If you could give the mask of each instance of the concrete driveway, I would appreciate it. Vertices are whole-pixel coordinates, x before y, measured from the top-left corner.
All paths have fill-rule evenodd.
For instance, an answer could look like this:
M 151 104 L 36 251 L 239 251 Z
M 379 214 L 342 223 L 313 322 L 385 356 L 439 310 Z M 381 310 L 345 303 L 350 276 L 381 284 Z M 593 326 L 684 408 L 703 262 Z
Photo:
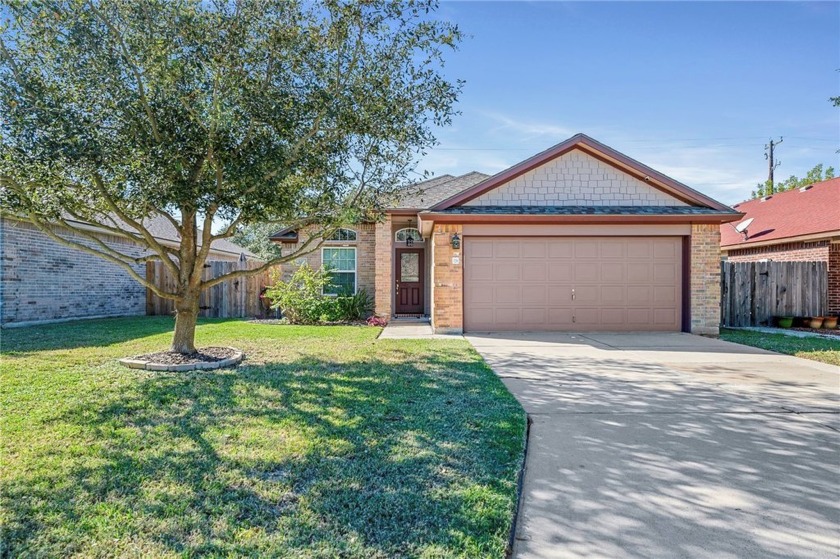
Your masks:
M 502 334 L 466 336 L 533 418 L 521 513 L 514 552 L 517 558 L 671 558 L 675 557 L 838 558 L 840 546 L 840 368 L 688 334 Z

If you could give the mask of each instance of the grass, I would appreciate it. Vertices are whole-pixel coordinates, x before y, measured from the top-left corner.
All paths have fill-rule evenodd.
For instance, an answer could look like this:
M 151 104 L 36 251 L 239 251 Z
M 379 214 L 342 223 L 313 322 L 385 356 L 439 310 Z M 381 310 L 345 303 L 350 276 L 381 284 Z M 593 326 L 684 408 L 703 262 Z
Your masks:
M 166 348 L 170 338 L 172 319 L 146 317 L 79 322 L 2 332 L 0 514 L 0 556 L 171 557 L 503 557 L 514 508 L 516 475 L 522 460 L 525 413 L 469 345 L 461 341 L 375 340 L 380 329 L 365 327 L 299 327 L 252 324 L 238 321 L 202 321 L 196 334 L 199 346 L 228 345 L 246 350 L 247 362 L 236 369 L 189 373 L 154 373 L 118 367 L 117 358 Z
M 755 331 L 723 328 L 720 334 L 721 339 L 728 341 L 783 353 L 798 357 L 840 366 L 840 338 L 836 340 L 816 337 L 796 337 L 783 334 L 771 334 Z

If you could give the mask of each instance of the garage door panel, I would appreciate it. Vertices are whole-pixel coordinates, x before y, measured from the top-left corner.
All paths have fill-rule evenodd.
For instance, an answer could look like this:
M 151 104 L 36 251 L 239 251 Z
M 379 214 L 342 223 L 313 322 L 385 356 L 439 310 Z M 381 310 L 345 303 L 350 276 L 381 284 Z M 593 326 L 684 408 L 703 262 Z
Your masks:
M 600 265 L 600 270 L 599 279 L 601 282 L 620 283 L 624 283 L 625 279 L 625 264 L 622 262 L 602 262 Z
M 682 241 L 679 237 L 655 238 L 646 237 L 532 238 L 468 238 L 464 245 L 465 285 L 465 329 L 469 331 L 540 330 L 572 331 L 619 330 L 679 330 L 681 326 Z
M 532 282 L 545 282 L 548 278 L 548 272 L 547 274 L 548 264 L 544 261 L 525 261 L 522 265 L 522 276 L 525 281 Z
M 550 261 L 547 263 L 548 271 L 548 280 L 551 282 L 568 282 L 572 281 L 573 269 L 571 262 L 562 262 Z

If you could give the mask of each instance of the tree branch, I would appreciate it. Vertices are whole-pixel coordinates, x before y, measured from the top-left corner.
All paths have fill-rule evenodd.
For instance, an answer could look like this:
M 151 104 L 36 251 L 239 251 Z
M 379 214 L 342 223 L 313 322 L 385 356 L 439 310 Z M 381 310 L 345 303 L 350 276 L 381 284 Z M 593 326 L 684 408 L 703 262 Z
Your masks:
M 290 261 L 302 255 L 309 254 L 321 246 L 324 242 L 322 236 L 325 231 L 322 230 L 308 238 L 296 251 L 291 254 L 271 259 L 264 264 L 254 269 L 242 270 L 237 270 L 222 275 L 202 283 L 200 288 L 203 290 L 238 277 L 249 277 L 261 274 L 273 267 Z M 310 246 L 317 241 L 316 246 Z
M 130 263 L 113 256 L 105 252 L 93 248 L 78 242 L 63 238 L 53 231 L 50 225 L 41 221 L 35 213 L 29 213 L 25 221 L 34 225 L 42 232 L 52 239 L 66 246 L 92 254 L 120 266 L 126 270 L 131 277 L 160 297 L 174 300 L 179 297 L 175 294 L 169 293 L 162 290 L 135 271 Z M 154 258 L 154 255 L 135 259 L 122 254 L 128 260 L 132 261 L 136 264 L 142 264 Z M 75 232 L 79 232 L 78 228 L 68 227 Z

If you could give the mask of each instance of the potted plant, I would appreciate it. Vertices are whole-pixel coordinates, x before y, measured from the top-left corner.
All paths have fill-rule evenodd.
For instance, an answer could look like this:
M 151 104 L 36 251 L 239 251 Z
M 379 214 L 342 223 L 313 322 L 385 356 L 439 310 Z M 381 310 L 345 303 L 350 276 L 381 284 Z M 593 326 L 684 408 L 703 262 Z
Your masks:
M 809 323 L 809 327 L 814 329 L 818 329 L 821 328 L 824 320 L 824 317 L 811 317 Z
M 822 327 L 828 329 L 833 329 L 837 328 L 838 320 L 838 316 L 829 316 L 824 318 L 823 322 Z
M 792 327 L 793 321 L 793 317 L 777 317 L 777 323 L 780 328 L 788 328 Z

